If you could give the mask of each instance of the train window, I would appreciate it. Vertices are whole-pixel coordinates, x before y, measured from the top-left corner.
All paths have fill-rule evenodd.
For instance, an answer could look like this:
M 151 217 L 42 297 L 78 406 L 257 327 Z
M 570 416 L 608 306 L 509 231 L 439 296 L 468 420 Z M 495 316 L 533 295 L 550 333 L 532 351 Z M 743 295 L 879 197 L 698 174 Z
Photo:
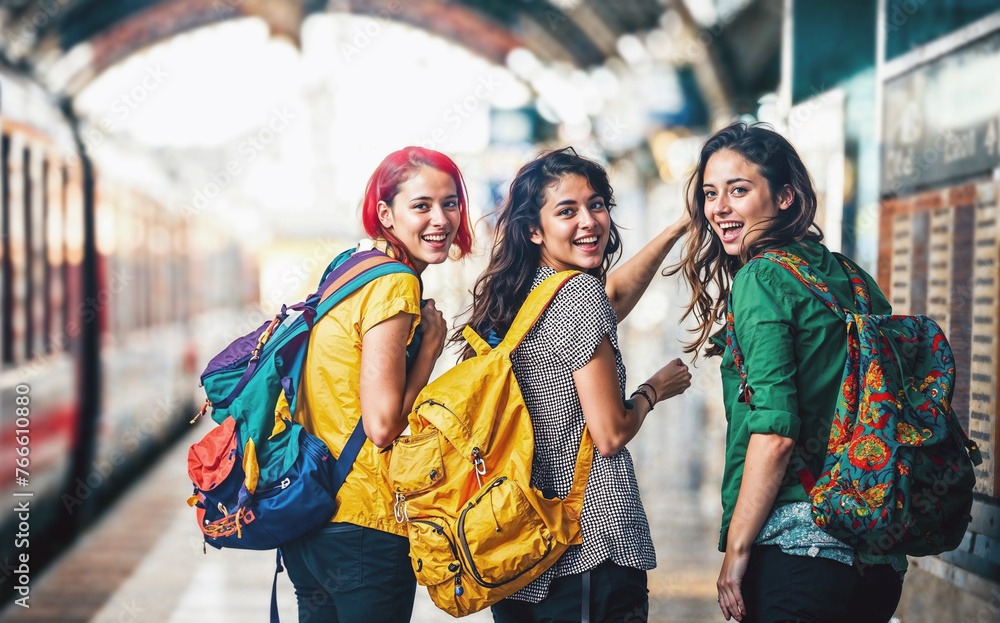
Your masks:
M 25 293 L 24 302 L 24 351 L 26 360 L 30 360 L 34 354 L 34 344 L 35 322 L 34 305 L 36 285 L 34 277 L 35 254 L 34 221 L 32 211 L 33 195 L 35 190 L 31 173 L 31 154 L 28 147 L 23 147 L 22 152 L 22 170 L 23 182 L 24 237 L 26 248 L 24 258 Z
M 2 339 L 0 339 L 2 360 L 4 364 L 13 364 L 13 267 L 11 253 L 11 235 L 9 171 L 10 140 L 8 135 L 3 135 L 0 150 L 0 195 L 2 195 L 2 285 L 0 285 L 0 305 L 2 305 Z
M 41 348 L 44 353 L 50 353 L 53 317 L 52 302 L 52 272 L 50 268 L 49 237 L 50 217 L 49 174 L 49 162 L 48 158 L 43 157 L 42 161 L 39 191 L 41 206 L 39 239 L 41 244 L 40 258 L 42 262 L 42 314 L 40 330 L 41 334 Z
M 57 163 L 49 161 L 46 171 L 46 240 L 47 255 L 46 260 L 46 296 L 45 349 L 47 353 L 53 353 L 62 346 L 59 340 L 64 339 L 65 317 L 63 313 L 65 295 L 63 273 L 64 258 L 63 237 L 62 167 Z
M 60 168 L 59 182 L 62 223 L 59 234 L 62 245 L 61 279 L 62 287 L 62 302 L 61 329 L 60 334 L 63 338 L 63 349 L 68 352 L 71 348 L 71 341 L 68 337 L 68 324 L 71 320 L 70 309 L 71 304 L 70 279 L 71 264 L 68 256 L 70 252 L 69 245 L 69 196 L 70 174 L 69 169 L 64 166 Z

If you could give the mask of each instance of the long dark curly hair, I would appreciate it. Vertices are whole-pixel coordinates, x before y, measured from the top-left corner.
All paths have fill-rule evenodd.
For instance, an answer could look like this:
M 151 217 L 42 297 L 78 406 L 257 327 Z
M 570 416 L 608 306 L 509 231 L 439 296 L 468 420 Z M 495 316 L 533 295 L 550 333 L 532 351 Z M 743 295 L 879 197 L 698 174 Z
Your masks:
M 697 337 L 685 346 L 685 352 L 694 354 L 696 359 L 700 349 L 711 339 L 714 330 L 724 321 L 728 296 L 734 275 L 749 260 L 764 250 L 806 240 L 821 242 L 824 234 L 814 221 L 817 208 L 817 199 L 808 171 L 794 148 L 783 136 L 763 125 L 737 122 L 719 131 L 709 138 L 701 150 L 699 161 L 686 186 L 687 208 L 692 220 L 679 264 L 664 271 L 667 276 L 680 272 L 691 288 L 691 297 L 683 318 L 693 314 L 699 324 L 692 331 Z M 733 151 L 755 165 L 760 175 L 767 180 L 771 196 L 776 198 L 781 190 L 788 186 L 794 194 L 792 205 L 764 223 L 761 233 L 742 248 L 739 256 L 729 256 L 705 215 L 705 194 L 703 187 L 705 170 L 711 155 L 724 150 Z M 721 355 L 723 349 L 712 342 L 704 352 L 706 356 Z M 721 335 L 722 328 L 714 334 Z
M 564 177 L 571 175 L 583 176 L 603 199 L 609 211 L 614 205 L 613 191 L 606 172 L 600 164 L 578 155 L 572 147 L 543 153 L 520 169 L 512 183 L 506 200 L 497 212 L 495 239 L 488 266 L 473 288 L 473 303 L 468 312 L 468 323 L 458 326 L 449 341 L 453 343 L 463 343 L 462 331 L 467 324 L 484 337 L 492 331 L 501 336 L 506 334 L 521 306 L 528 296 L 540 258 L 540 247 L 531 241 L 532 233 L 540 228 L 540 211 L 546 200 L 546 191 Z M 620 255 L 621 237 L 612 218 L 610 225 L 609 237 L 601 265 L 587 272 L 604 281 L 608 271 Z M 461 359 L 467 359 L 476 353 L 466 344 Z

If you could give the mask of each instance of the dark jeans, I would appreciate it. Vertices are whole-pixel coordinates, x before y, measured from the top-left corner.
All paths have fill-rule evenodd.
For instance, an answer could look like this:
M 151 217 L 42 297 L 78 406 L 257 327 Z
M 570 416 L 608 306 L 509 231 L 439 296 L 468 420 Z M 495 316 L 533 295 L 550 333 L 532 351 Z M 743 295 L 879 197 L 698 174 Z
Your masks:
M 333 522 L 281 546 L 285 566 L 297 596 L 300 623 L 396 623 L 409 621 L 412 612 L 416 583 L 409 558 L 409 544 L 406 538 L 353 524 Z
M 897 571 L 890 565 L 851 566 L 827 559 L 785 554 L 776 546 L 764 546 L 754 545 L 741 590 L 748 613 L 742 623 L 886 623 L 891 619 L 901 595 L 902 581 Z
M 590 623 L 645 623 L 648 618 L 648 596 L 646 572 L 617 565 L 607 560 L 590 571 Z M 551 583 L 548 596 L 537 604 L 507 598 L 492 606 L 494 623 L 577 623 L 581 621 L 583 591 L 582 573 L 558 578 Z

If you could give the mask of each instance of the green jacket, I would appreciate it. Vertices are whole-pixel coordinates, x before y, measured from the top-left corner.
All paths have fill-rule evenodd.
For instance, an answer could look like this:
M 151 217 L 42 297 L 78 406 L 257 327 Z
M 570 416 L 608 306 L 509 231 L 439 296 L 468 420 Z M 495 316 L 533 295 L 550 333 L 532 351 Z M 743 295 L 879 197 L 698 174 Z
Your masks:
M 739 492 L 750 435 L 772 433 L 798 440 L 787 472 L 771 511 L 782 505 L 809 500 L 796 472 L 806 467 L 818 477 L 824 461 L 847 352 L 845 320 L 836 316 L 785 268 L 767 259 L 744 266 L 735 277 L 731 288 L 735 329 L 744 357 L 749 386 L 753 391 L 750 407 L 738 398 L 740 378 L 728 349 L 723 355 L 721 369 L 725 408 L 728 425 L 725 464 L 722 486 L 723 513 L 719 549 L 725 552 L 728 530 Z M 855 310 L 849 279 L 840 264 L 827 248 L 820 243 L 804 242 L 777 248 L 800 257 L 816 269 L 844 309 Z M 874 314 L 891 314 L 889 304 L 872 278 L 862 273 L 870 289 Z

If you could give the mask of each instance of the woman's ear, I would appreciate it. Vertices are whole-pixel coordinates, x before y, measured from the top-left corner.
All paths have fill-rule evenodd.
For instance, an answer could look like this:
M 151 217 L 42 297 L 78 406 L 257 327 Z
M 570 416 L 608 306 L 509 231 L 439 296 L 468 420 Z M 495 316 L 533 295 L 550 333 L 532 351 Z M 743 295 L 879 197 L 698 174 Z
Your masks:
M 391 207 L 384 201 L 379 201 L 377 205 L 377 215 L 380 222 L 385 229 L 391 230 L 393 226 L 393 216 Z
M 786 210 L 794 203 L 795 193 L 790 185 L 786 184 L 779 192 L 777 198 L 777 206 L 779 210 Z
M 534 225 L 529 227 L 530 234 L 529 238 L 531 242 L 537 245 L 542 245 L 544 239 L 540 228 Z

